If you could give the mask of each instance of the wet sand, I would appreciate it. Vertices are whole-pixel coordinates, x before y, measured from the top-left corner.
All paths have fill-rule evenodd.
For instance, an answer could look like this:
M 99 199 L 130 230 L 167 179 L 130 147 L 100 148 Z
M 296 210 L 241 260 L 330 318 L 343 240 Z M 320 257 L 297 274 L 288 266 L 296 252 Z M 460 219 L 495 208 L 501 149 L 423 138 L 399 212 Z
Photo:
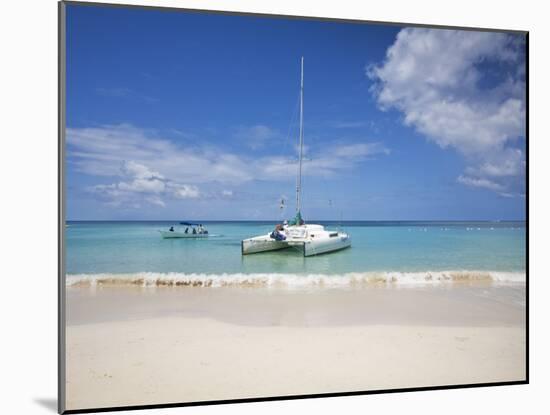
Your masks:
M 404 288 L 373 287 L 357 289 L 286 289 L 227 287 L 72 287 L 67 290 L 67 405 L 69 409 L 287 395 L 523 380 L 525 376 L 525 325 L 524 286 L 498 287 L 488 284 L 453 284 L 453 286 Z

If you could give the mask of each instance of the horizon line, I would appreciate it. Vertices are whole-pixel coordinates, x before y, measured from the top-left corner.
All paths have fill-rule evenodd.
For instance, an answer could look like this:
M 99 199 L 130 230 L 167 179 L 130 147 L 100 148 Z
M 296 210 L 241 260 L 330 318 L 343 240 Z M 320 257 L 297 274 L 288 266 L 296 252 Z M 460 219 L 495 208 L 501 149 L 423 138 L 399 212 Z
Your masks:
M 344 220 L 338 219 L 314 219 L 310 221 L 306 221 L 306 223 L 321 222 L 406 222 L 491 222 L 495 223 L 504 222 L 527 222 L 527 219 L 442 219 L 348 219 Z M 202 222 L 276 222 L 283 222 L 279 219 L 189 219 L 185 220 L 179 219 L 66 219 L 65 222 L 177 222 L 190 221 L 199 223 Z

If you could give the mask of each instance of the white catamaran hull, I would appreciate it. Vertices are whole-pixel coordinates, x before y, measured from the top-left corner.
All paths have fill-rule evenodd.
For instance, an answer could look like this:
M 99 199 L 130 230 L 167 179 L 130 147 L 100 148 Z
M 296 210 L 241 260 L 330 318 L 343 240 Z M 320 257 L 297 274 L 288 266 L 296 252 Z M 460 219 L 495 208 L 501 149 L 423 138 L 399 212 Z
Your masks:
M 159 230 L 160 234 L 161 234 L 162 238 L 166 239 L 179 238 L 204 238 L 208 237 L 209 234 L 196 234 L 188 233 L 173 231 L 167 231 Z
M 337 237 L 328 238 L 326 239 L 310 240 L 303 242 L 303 248 L 305 257 L 317 255 L 336 251 L 347 248 L 351 246 L 351 238 L 345 234 L 341 234 Z
M 244 255 L 263 252 L 273 251 L 282 249 L 290 247 L 286 241 L 277 241 L 273 239 L 268 235 L 260 236 L 243 240 L 242 239 L 241 246 L 242 254 Z
M 269 236 L 269 234 L 243 240 L 241 244 L 243 255 L 279 250 L 291 247 L 300 249 L 306 257 L 332 252 L 347 248 L 351 246 L 351 239 L 348 234 L 337 232 L 328 232 L 324 231 L 319 234 L 318 225 L 314 225 L 317 230 L 316 235 L 312 237 L 306 234 L 305 238 L 289 238 L 284 241 L 277 241 Z

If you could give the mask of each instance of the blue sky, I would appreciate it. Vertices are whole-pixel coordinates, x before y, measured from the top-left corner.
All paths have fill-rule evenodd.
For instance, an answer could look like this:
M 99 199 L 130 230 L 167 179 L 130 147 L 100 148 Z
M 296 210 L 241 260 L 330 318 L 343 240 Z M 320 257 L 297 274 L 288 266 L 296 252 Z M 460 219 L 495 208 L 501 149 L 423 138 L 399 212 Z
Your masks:
M 297 113 L 300 56 L 305 58 L 305 145 L 303 214 L 306 219 L 391 220 L 521 220 L 525 218 L 525 106 L 524 41 L 521 35 L 405 28 L 393 26 L 374 25 L 69 5 L 67 9 L 67 207 L 69 220 L 207 219 L 277 219 L 293 215 L 298 130 Z M 280 208 L 280 199 L 285 199 L 285 209 Z

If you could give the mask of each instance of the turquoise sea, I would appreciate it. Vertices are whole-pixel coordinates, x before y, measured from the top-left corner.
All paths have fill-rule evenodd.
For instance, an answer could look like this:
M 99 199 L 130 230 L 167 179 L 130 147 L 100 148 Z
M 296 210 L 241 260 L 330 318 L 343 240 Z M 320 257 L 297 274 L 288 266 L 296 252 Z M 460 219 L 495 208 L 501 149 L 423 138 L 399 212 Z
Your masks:
M 212 236 L 204 239 L 161 239 L 158 229 L 167 229 L 176 222 L 69 222 L 66 230 L 66 271 L 69 276 L 81 279 L 101 274 L 126 275 L 141 273 L 163 274 L 184 275 L 207 275 L 211 278 L 224 275 L 239 275 L 241 279 L 248 275 L 265 274 L 282 274 L 294 276 L 327 275 L 335 276 L 353 273 L 377 273 L 397 275 L 457 271 L 480 271 L 498 276 L 513 274 L 515 279 L 524 277 L 526 264 L 526 222 L 373 222 L 365 221 L 343 222 L 314 221 L 333 229 L 342 228 L 352 236 L 352 247 L 338 252 L 306 258 L 293 249 L 242 256 L 240 242 L 244 238 L 264 234 L 272 230 L 274 222 L 203 222 Z

